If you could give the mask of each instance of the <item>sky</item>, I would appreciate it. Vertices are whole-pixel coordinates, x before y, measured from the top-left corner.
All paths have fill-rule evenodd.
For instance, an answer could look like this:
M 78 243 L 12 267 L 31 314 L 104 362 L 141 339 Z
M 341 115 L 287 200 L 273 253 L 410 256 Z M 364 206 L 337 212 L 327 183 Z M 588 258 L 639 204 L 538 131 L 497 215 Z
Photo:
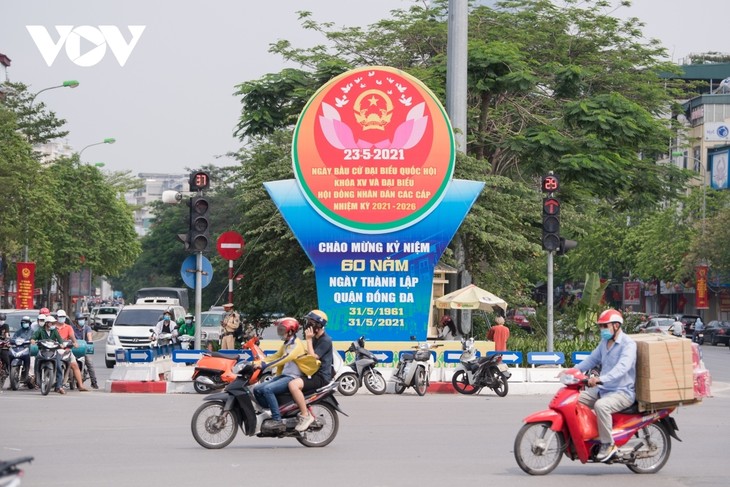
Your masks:
M 37 98 L 67 121 L 68 142 L 76 151 L 113 136 L 117 143 L 93 146 L 83 152 L 83 162 L 104 164 L 104 170 L 184 174 L 205 164 L 228 165 L 236 163 L 224 154 L 242 147 L 233 134 L 240 112 L 240 100 L 233 95 L 236 84 L 284 69 L 283 59 L 268 52 L 269 45 L 283 38 L 298 48 L 320 43 L 322 38 L 301 28 L 297 11 L 312 11 L 314 20 L 334 22 L 338 26 L 365 26 L 388 16 L 391 10 L 411 6 L 413 0 L 212 0 L 208 2 L 185 0 L 4 0 L 0 9 L 0 51 L 13 61 L 8 71 L 9 80 L 26 83 L 33 92 L 74 79 L 81 83 L 76 89 L 63 88 L 45 91 Z M 676 61 L 694 52 L 730 51 L 725 35 L 730 3 L 705 0 L 635 0 L 630 8 L 618 8 L 614 15 L 624 18 L 634 16 L 645 22 L 644 37 L 659 39 Z M 55 26 L 74 26 L 59 34 Z

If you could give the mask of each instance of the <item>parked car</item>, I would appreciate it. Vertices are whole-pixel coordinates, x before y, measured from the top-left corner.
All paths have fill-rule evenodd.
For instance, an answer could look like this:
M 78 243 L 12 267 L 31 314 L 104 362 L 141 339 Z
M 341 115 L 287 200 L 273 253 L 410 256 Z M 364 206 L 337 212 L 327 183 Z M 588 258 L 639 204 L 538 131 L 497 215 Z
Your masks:
M 677 319 L 683 323 L 685 331 L 686 336 L 691 337 L 694 331 L 694 325 L 699 316 L 695 315 L 688 315 L 684 314 L 678 316 Z
M 673 318 L 653 318 L 648 321 L 646 325 L 641 331 L 641 333 L 655 333 L 672 334 L 671 328 L 676 320 Z
M 730 322 L 725 321 L 713 320 L 708 323 L 704 330 L 703 342 L 708 342 L 713 345 L 717 345 L 718 343 L 722 343 L 728 347 L 730 340 Z
M 221 321 L 226 313 L 221 310 L 213 310 L 209 311 L 201 312 L 201 334 L 205 333 L 204 343 L 219 343 L 220 337 Z
M 534 319 L 536 315 L 536 310 L 532 307 L 520 307 L 518 308 L 510 309 L 507 313 L 506 320 L 519 326 L 527 332 L 532 333 L 533 330 L 529 319 Z
M 93 307 L 90 316 L 90 325 L 94 331 L 98 331 L 103 329 L 106 330 L 111 329 L 114 321 L 121 307 L 103 306 L 105 307 Z

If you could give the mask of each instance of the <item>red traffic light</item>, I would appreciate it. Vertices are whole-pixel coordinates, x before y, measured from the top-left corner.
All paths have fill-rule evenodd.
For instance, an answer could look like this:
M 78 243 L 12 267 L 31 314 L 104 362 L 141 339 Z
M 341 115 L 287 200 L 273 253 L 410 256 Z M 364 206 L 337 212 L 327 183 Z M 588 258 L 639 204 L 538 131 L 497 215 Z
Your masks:
M 547 175 L 542 177 L 541 185 L 541 189 L 543 192 L 550 193 L 555 192 L 559 190 L 559 180 L 557 176 L 553 175 Z
M 544 215 L 553 215 L 557 216 L 560 212 L 560 201 L 555 198 L 543 198 L 543 211 Z

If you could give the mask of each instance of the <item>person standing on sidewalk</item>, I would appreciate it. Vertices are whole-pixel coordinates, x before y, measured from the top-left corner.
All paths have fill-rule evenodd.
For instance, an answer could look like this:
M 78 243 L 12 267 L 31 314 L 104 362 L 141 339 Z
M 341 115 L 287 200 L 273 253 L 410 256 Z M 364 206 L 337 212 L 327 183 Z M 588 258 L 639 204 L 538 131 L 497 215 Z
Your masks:
M 495 351 L 507 351 L 507 344 L 510 334 L 510 330 L 505 324 L 505 319 L 499 315 L 495 320 L 495 325 L 491 327 L 487 334 L 487 340 L 495 341 Z
M 233 303 L 227 303 L 223 305 L 226 314 L 221 322 L 221 349 L 235 349 L 235 334 L 240 325 L 240 316 L 233 308 Z

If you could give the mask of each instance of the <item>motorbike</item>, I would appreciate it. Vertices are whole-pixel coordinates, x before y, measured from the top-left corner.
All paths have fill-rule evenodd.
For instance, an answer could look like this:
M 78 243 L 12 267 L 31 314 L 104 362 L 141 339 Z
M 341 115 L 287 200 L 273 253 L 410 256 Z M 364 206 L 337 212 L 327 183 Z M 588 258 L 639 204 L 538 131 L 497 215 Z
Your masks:
M 163 356 L 171 354 L 172 348 L 172 344 L 173 334 L 171 333 L 164 332 L 157 334 L 154 328 L 150 328 L 151 338 L 150 342 L 150 346 L 157 349 L 157 353 Z
M 461 342 L 463 351 L 458 365 L 452 378 L 452 385 L 457 392 L 467 395 L 477 394 L 482 388 L 487 387 L 491 389 L 500 397 L 505 397 L 508 392 L 508 379 L 511 375 L 506 365 L 500 362 L 501 354 L 497 353 L 487 357 L 477 358 L 473 337 L 466 340 L 462 338 Z
M 10 386 L 13 391 L 18 390 L 21 382 L 28 382 L 30 371 L 25 369 L 23 362 L 23 357 L 30 356 L 30 340 L 26 340 L 22 338 L 16 338 L 10 349 L 11 361 L 10 374 Z
M 66 342 L 59 344 L 53 340 L 46 339 L 38 342 L 38 352 L 36 358 L 36 379 L 42 395 L 46 396 L 54 386 L 56 381 L 56 363 L 55 361 L 57 354 L 62 354 L 70 342 Z M 66 367 L 62 357 L 61 367 L 64 375 Z M 69 348 L 68 353 L 72 353 Z
M 21 484 L 21 480 L 24 472 L 18 466 L 24 463 L 29 463 L 33 461 L 34 457 L 27 456 L 29 457 L 22 457 L 6 461 L 0 461 L 0 487 L 17 487 Z
M 308 447 L 324 447 L 333 441 L 339 429 L 339 421 L 338 412 L 345 415 L 334 396 L 338 384 L 334 380 L 313 392 L 305 393 L 305 399 L 311 414 L 316 418 L 305 432 L 296 431 L 298 407 L 288 394 L 278 396 L 281 416 L 284 424 L 270 425 L 268 421 L 271 417 L 270 411 L 258 404 L 252 391 L 257 379 L 253 376 L 261 369 L 256 369 L 251 362 L 239 362 L 232 368 L 237 378 L 222 391 L 206 396 L 202 405 L 194 412 L 191 422 L 192 435 L 200 445 L 209 449 L 220 449 L 230 444 L 236 436 L 239 427 L 244 434 L 248 436 L 284 438 L 293 437 L 301 444 Z
M 380 395 L 385 393 L 387 384 L 380 372 L 375 369 L 375 365 L 378 361 L 377 357 L 371 352 L 365 348 L 365 338 L 361 336 L 358 340 L 352 342 L 347 351 L 355 353 L 355 361 L 349 364 L 345 364 L 342 370 L 337 375 L 338 389 L 339 393 L 345 396 L 350 396 L 356 393 L 359 388 L 364 384 L 367 389 L 372 393 L 376 395 Z
M 564 386 L 554 396 L 547 409 L 528 416 L 516 437 L 514 445 L 514 454 L 519 467 L 525 472 L 532 475 L 544 475 L 550 473 L 559 463 L 563 454 L 572 460 L 578 460 L 582 463 L 596 462 L 595 456 L 600 446 L 596 416 L 592 409 L 580 403 L 577 398 L 587 383 L 587 376 L 576 369 L 569 369 L 559 376 Z M 679 429 L 671 415 L 675 407 L 661 408 L 653 411 L 639 412 L 635 404 L 631 408 L 613 414 L 613 438 L 618 450 L 605 464 L 622 463 L 635 473 L 656 473 L 666 464 L 671 451 L 671 438 L 681 441 L 675 432 Z
M 185 334 L 186 335 L 179 335 L 177 338 L 181 350 L 192 350 L 194 345 L 194 336 L 189 335 Z
M 402 353 L 396 369 L 391 379 L 395 384 L 394 390 L 396 394 L 400 394 L 404 392 L 406 388 L 413 387 L 419 396 L 424 396 L 430 383 L 430 373 L 434 362 L 431 352 L 431 345 L 427 342 L 423 342 L 414 347 L 417 350 L 413 353 L 409 352 Z M 433 345 L 434 349 L 443 345 Z M 415 336 L 410 338 L 414 340 Z
M 9 371 L 5 370 L 5 366 L 3 364 L 0 360 L 0 390 L 3 387 L 6 379 L 9 374 Z M 10 348 L 10 339 L 0 339 L 0 349 L 6 348 Z
M 233 371 L 233 367 L 241 360 L 240 355 L 233 356 L 217 352 L 204 353 L 196 364 L 192 377 L 194 390 L 201 394 L 206 394 L 218 389 L 221 389 L 235 380 L 237 376 Z M 252 351 L 253 360 L 262 360 L 266 357 L 263 352 L 259 347 L 260 337 L 254 336 L 241 347 Z M 267 372 L 263 375 L 262 380 L 267 380 L 271 378 L 271 372 Z

